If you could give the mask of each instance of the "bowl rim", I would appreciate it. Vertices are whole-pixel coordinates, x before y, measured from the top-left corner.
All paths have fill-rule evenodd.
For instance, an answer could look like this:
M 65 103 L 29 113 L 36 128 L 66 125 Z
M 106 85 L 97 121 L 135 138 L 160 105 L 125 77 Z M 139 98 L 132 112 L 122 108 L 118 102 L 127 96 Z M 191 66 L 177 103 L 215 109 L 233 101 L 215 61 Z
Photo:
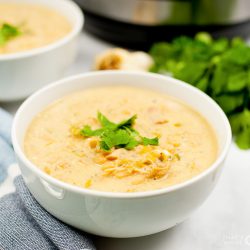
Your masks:
M 184 82 L 174 78 L 153 73 L 108 70 L 106 71 L 84 73 L 62 79 L 46 86 L 42 88 L 33 94 L 27 99 L 23 103 L 19 108 L 14 118 L 12 128 L 12 140 L 15 153 L 27 167 L 39 177 L 45 180 L 50 184 L 62 189 L 62 190 L 67 191 L 75 192 L 86 196 L 103 197 L 109 198 L 130 199 L 157 196 L 175 191 L 189 186 L 202 179 L 218 168 L 223 162 L 228 152 L 231 145 L 232 133 L 230 124 L 225 114 L 216 102 L 206 94 L 200 90 Z M 112 75 L 117 74 L 132 75 L 155 78 L 169 81 L 182 87 L 182 88 L 191 89 L 194 93 L 199 95 L 206 99 L 206 101 L 215 107 L 222 118 L 225 127 L 226 139 L 224 146 L 214 162 L 207 169 L 196 176 L 192 177 L 192 178 L 178 184 L 160 189 L 145 191 L 127 193 L 125 192 L 113 192 L 93 190 L 80 187 L 59 180 L 47 174 L 30 161 L 26 156 L 21 146 L 18 141 L 16 134 L 16 131 L 18 127 L 18 121 L 29 105 L 36 97 L 51 89 L 59 85 L 63 85 L 77 79 L 83 79 L 90 76 L 99 76 L 104 74 L 113 76 Z
M 0 54 L 0 62 L 4 61 L 17 60 L 30 57 L 36 56 L 50 51 L 62 46 L 67 43 L 80 33 L 83 27 L 84 23 L 84 15 L 80 8 L 76 3 L 71 0 L 57 0 L 59 4 L 64 4 L 71 7 L 74 12 L 73 15 L 77 16 L 76 17 L 76 22 L 73 26 L 71 31 L 67 34 L 61 38 L 47 45 L 32 49 L 25 50 L 20 52 L 3 54 Z M 38 3 L 38 5 L 46 6 L 47 7 L 48 5 L 48 8 L 53 9 L 53 8 L 49 6 L 46 2 L 42 3 Z M 23 2 L 25 4 L 25 0 Z M 61 14 L 64 16 L 66 15 Z M 29 3 L 31 2 L 26 2 Z

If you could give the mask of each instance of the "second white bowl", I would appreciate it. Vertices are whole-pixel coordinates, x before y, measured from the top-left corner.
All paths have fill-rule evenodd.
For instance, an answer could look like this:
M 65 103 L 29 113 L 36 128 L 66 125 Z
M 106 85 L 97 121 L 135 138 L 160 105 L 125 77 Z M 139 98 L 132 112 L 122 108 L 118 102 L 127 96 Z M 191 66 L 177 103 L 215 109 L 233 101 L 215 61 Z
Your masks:
M 0 55 L 0 101 L 13 101 L 23 99 L 41 87 L 50 82 L 58 79 L 62 77 L 67 69 L 73 62 L 75 58 L 77 50 L 77 39 L 83 27 L 83 15 L 79 7 L 72 0 L 36 0 L 35 3 L 49 7 L 58 11 L 66 17 L 71 23 L 73 28 L 71 32 L 63 38 L 47 46 L 18 53 L 2 55 Z M 30 3 L 34 4 L 34 0 L 8 0 L 8 3 L 12 2 L 15 3 Z M 0 3 L 7 1 L 5 0 L 0 0 Z

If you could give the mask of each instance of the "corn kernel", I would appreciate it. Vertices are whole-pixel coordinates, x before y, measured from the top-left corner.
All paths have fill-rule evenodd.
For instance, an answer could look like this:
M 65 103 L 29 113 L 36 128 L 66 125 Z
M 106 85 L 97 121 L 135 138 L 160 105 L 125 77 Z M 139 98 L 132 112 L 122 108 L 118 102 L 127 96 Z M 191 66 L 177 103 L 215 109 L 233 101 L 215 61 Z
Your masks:
M 85 188 L 89 188 L 92 184 L 92 181 L 93 180 L 89 179 L 85 182 L 85 186 L 84 184 Z
M 90 140 L 89 144 L 90 148 L 94 149 L 95 147 L 96 149 L 97 144 L 97 140 Z
M 51 174 L 51 170 L 46 166 L 45 168 L 44 166 L 44 172 L 50 175 Z

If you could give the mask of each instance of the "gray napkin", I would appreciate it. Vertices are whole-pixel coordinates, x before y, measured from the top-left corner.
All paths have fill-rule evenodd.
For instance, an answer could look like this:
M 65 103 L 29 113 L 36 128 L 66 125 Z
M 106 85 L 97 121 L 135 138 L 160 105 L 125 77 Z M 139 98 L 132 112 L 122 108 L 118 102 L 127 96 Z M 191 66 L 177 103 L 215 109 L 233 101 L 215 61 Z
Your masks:
M 71 227 L 56 219 L 40 206 L 28 190 L 21 176 L 17 176 L 14 182 L 16 188 L 16 192 L 5 196 L 0 199 L 0 249 L 7 250 L 53 250 L 57 249 L 68 250 L 92 250 L 96 249 L 93 244 L 89 236 L 85 233 Z
M 11 164 L 15 162 L 14 152 L 11 144 L 11 132 L 12 116 L 8 113 L 2 109 L 0 107 L 0 185 L 2 181 L 3 182 L 7 175 L 7 169 Z

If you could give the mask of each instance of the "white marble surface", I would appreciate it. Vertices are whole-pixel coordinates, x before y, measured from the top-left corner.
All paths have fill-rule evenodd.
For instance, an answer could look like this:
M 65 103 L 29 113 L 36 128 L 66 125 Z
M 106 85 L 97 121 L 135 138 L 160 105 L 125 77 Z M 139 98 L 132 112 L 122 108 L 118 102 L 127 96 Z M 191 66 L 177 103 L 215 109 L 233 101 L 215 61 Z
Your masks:
M 113 239 L 96 237 L 95 241 L 98 249 L 103 250 L 199 250 L 245 250 L 250 249 L 250 151 L 241 151 L 233 143 L 229 155 L 227 159 L 223 173 L 217 187 L 209 198 L 189 219 L 178 226 L 169 230 L 150 236 L 131 239 Z M 79 55 L 73 68 L 67 73 L 68 75 L 83 72 L 90 70 L 93 61 L 94 55 L 111 46 L 86 34 L 83 34 L 80 41 L 79 48 Z M 14 114 L 21 102 L 0 104 L 0 106 Z M 0 188 L 0 196 L 4 193 L 12 191 L 11 177 Z M 18 172 L 17 167 L 13 166 L 10 171 L 12 177 Z

